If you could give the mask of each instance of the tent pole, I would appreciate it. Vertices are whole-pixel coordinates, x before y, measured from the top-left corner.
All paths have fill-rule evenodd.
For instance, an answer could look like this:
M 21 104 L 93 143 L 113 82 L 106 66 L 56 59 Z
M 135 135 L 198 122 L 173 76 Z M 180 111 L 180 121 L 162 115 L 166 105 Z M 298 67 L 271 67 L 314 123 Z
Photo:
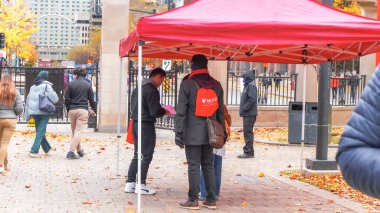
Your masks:
M 141 144 L 141 127 L 142 121 L 141 123 L 142 115 L 142 65 L 142 47 L 144 43 L 143 41 L 139 41 L 138 44 L 138 173 L 137 186 L 138 196 L 137 201 L 138 199 L 137 206 L 137 212 L 139 213 L 143 212 L 141 210 L 141 159 L 141 153 L 142 149 Z
M 117 128 L 117 157 L 116 172 L 116 176 L 120 176 L 119 171 L 119 164 L 120 140 L 121 136 L 120 135 L 121 117 L 121 97 L 122 77 L 122 65 L 123 59 L 121 56 L 120 60 L 119 69 L 119 84 L 118 101 L 118 111 Z
M 305 107 L 306 99 L 306 89 L 307 71 L 307 64 L 304 64 L 303 77 L 303 90 L 302 107 L 302 115 L 301 140 L 301 175 L 303 172 L 303 154 L 304 148 L 305 130 L 305 119 L 306 105 Z

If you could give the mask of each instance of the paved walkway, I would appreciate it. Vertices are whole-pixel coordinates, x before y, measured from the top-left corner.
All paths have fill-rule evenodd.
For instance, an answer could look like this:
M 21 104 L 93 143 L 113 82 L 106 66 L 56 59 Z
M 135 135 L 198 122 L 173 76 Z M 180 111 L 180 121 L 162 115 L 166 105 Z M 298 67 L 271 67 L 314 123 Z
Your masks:
M 130 145 L 121 144 L 120 161 L 120 170 L 121 176 L 116 176 L 116 134 L 96 133 L 88 129 L 85 136 L 89 139 L 82 144 L 86 153 L 85 158 L 78 160 L 65 160 L 69 142 L 67 139 L 57 138 L 49 142 L 58 149 L 51 156 L 39 159 L 32 159 L 27 156 L 33 139 L 18 135 L 14 137 L 9 149 L 9 158 L 12 172 L 6 176 L 0 176 L 0 212 L 101 212 L 126 212 L 127 208 L 134 209 L 137 202 L 135 194 L 127 194 L 123 192 L 125 177 L 133 152 Z M 242 144 L 238 142 L 230 142 L 227 146 L 227 155 L 223 161 L 223 175 L 221 197 L 216 211 L 201 208 L 201 212 L 304 212 L 365 212 L 360 204 L 341 198 L 312 186 L 285 178 L 278 175 L 279 171 L 291 168 L 296 169 L 300 167 L 300 148 L 259 144 L 255 145 L 256 158 L 245 160 L 237 159 L 236 155 L 240 152 Z M 158 193 L 153 196 L 143 196 L 143 212 L 147 213 L 168 212 L 192 212 L 178 208 L 178 202 L 186 200 L 187 182 L 187 168 L 184 151 L 175 146 L 167 134 L 161 134 L 149 173 L 149 184 L 157 189 Z M 52 132 L 69 134 L 68 125 L 50 125 L 48 131 Z M 306 147 L 304 153 L 305 157 L 314 157 L 315 147 Z M 257 175 L 261 170 L 266 176 L 261 178 Z M 24 130 L 29 128 L 19 124 L 18 129 Z M 332 148 L 330 152 L 331 156 L 335 155 L 336 149 Z

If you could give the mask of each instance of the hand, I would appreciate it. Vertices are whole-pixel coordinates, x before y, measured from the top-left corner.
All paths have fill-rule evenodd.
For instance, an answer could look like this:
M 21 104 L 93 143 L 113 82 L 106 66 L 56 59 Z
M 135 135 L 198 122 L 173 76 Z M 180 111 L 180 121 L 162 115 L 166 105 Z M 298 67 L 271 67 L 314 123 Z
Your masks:
M 181 148 L 182 149 L 184 148 L 183 139 L 182 133 L 175 133 L 175 144 Z
M 90 115 L 94 117 L 96 116 L 96 114 L 93 110 L 89 110 Z

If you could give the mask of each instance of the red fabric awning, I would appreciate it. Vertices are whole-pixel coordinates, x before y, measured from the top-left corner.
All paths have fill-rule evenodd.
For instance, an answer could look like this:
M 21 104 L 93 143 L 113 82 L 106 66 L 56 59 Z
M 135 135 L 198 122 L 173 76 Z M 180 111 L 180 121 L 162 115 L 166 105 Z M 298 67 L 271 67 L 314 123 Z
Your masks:
M 331 60 L 335 61 L 349 59 L 380 51 L 380 21 L 353 15 L 333 9 L 312 0 L 236 0 L 232 1 L 218 0 L 200 0 L 164 13 L 141 18 L 136 29 L 125 38 L 120 41 L 119 53 L 120 57 L 137 57 L 137 44 L 140 40 L 145 42 L 143 49 L 143 57 L 156 58 L 190 59 L 193 54 L 202 53 L 211 59 L 220 60 L 252 61 L 278 63 L 321 63 Z

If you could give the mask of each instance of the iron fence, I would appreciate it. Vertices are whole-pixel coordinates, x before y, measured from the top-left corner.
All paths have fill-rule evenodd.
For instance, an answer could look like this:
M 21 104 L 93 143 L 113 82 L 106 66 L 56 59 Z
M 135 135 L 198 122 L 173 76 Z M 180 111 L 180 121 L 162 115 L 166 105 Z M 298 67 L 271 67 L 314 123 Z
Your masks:
M 22 98 L 24 106 L 24 110 L 22 114 L 18 117 L 18 123 L 27 123 L 24 112 L 25 112 L 25 105 L 26 99 L 31 87 L 34 83 L 34 80 L 37 76 L 40 71 L 49 71 L 49 81 L 53 84 L 52 86 L 54 90 L 57 94 L 59 99 L 58 103 L 55 104 L 56 110 L 50 117 L 49 123 L 60 124 L 69 124 L 68 114 L 64 102 L 64 91 L 69 83 L 73 78 L 72 73 L 73 69 L 63 68 L 37 68 L 15 67 L 0 67 L 0 79 L 2 74 L 7 74 L 11 75 L 13 79 L 17 89 L 18 89 Z M 95 88 L 97 88 L 97 77 L 93 78 L 92 76 L 99 76 L 94 74 L 98 72 L 98 70 L 91 70 L 89 73 L 88 78 L 90 81 L 94 81 Z M 96 118 L 90 118 L 89 121 L 89 126 L 96 127 Z M 97 89 L 95 95 L 97 96 Z
M 355 106 L 361 95 L 364 89 L 366 82 L 366 78 L 365 74 L 360 76 L 352 77 L 339 78 L 333 77 L 330 80 L 330 86 L 331 90 L 330 101 L 332 106 Z
M 160 100 L 161 104 L 165 105 L 169 105 L 176 106 L 177 102 L 177 93 L 178 95 L 177 85 L 179 84 L 178 79 L 177 72 L 173 70 L 166 72 L 166 77 L 163 83 L 159 89 L 160 96 Z M 131 113 L 131 98 L 133 90 L 137 87 L 138 77 L 138 69 L 129 69 L 128 78 L 128 120 L 130 119 Z M 174 115 L 166 115 L 156 120 L 156 127 L 162 129 L 174 129 Z M 143 78 L 148 78 L 151 70 L 143 70 Z
M 258 105 L 275 106 L 288 106 L 290 101 L 294 101 L 296 96 L 297 76 L 295 73 L 290 76 L 256 76 L 254 81 L 255 81 L 257 88 Z M 240 104 L 240 100 L 241 94 L 243 90 L 243 77 L 240 75 L 236 75 L 235 72 L 228 72 L 227 89 L 227 105 L 232 106 L 237 106 Z

